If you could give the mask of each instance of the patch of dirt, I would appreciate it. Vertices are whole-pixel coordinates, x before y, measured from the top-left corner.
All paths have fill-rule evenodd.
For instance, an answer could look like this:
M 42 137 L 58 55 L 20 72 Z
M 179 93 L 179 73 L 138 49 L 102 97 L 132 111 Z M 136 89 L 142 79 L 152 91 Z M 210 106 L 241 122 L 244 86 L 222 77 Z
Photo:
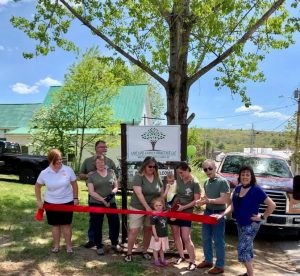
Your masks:
M 0 262 L 0 274 L 12 276 L 17 275 L 28 276 L 62 275 L 100 275 L 115 275 L 113 274 L 101 273 L 101 267 L 116 261 L 123 261 L 125 254 L 115 254 L 109 251 L 109 246 L 106 246 L 106 251 L 104 256 L 98 256 L 94 249 L 89 249 L 79 246 L 74 248 L 75 253 L 71 256 L 66 255 L 63 248 L 58 254 L 53 254 L 49 253 L 49 257 L 47 261 L 37 262 L 28 260 L 19 262 L 6 261 Z M 296 269 L 285 254 L 278 248 L 273 246 L 272 242 L 266 242 L 260 241 L 255 243 L 255 254 L 254 263 L 255 275 L 261 276 L 270 275 L 297 275 Z M 148 261 L 144 260 L 136 253 L 133 257 L 134 260 L 138 260 L 147 270 L 143 275 L 164 275 L 168 276 L 183 275 L 207 275 L 207 269 L 197 269 L 192 272 L 185 270 L 189 262 L 184 262 L 179 265 L 170 264 L 168 267 L 160 268 L 155 267 Z M 224 275 L 237 275 L 245 273 L 245 269 L 237 260 L 237 255 L 235 247 L 236 240 L 234 239 L 226 243 L 226 263 Z M 198 264 L 203 258 L 202 248 L 196 245 L 196 259 Z M 167 254 L 166 258 L 170 263 L 174 262 L 176 258 L 176 254 Z M 63 258 L 66 263 L 65 269 L 63 264 L 57 265 L 57 260 Z M 84 263 L 90 272 L 86 274 L 80 266 Z

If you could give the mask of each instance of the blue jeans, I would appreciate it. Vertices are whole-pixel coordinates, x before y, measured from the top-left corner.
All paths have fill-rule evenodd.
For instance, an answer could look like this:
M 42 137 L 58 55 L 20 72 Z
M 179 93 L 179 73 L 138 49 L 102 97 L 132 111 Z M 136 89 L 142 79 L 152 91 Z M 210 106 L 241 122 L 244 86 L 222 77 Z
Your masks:
M 102 229 L 104 217 L 105 213 L 90 213 L 90 226 L 89 230 L 91 229 L 94 235 L 94 241 L 97 248 L 101 248 L 103 247 L 102 240 Z M 111 240 L 111 244 L 113 245 L 117 245 L 118 243 L 120 226 L 120 222 L 118 214 L 106 214 L 107 218 L 108 218 L 109 232 L 109 239 Z M 105 208 L 102 204 L 89 203 L 89 206 L 101 207 Z M 109 208 L 117 208 L 116 203 L 111 203 Z
M 88 241 L 96 243 L 95 242 L 95 235 L 94 230 L 92 226 L 92 217 L 90 212 L 89 217 L 89 221 L 88 236 Z M 114 239 L 114 231 L 109 224 L 109 239 L 112 240 Z M 111 204 L 111 208 L 117 208 L 116 205 L 116 203 L 112 203 L 114 204 Z M 90 194 L 88 197 L 88 203 L 90 207 Z M 119 230 L 120 226 L 120 224 L 118 227 Z M 99 206 L 102 207 L 103 207 L 103 205 Z
M 215 250 L 216 256 L 216 260 L 215 267 L 222 268 L 224 267 L 225 263 L 225 236 L 224 238 L 225 232 L 225 218 L 221 218 L 216 225 L 208 224 L 202 224 L 202 238 L 203 248 L 205 260 L 207 262 L 213 263 L 213 244 Z M 223 211 L 214 211 L 206 209 L 204 212 L 204 215 L 210 215 L 216 213 L 220 213 Z

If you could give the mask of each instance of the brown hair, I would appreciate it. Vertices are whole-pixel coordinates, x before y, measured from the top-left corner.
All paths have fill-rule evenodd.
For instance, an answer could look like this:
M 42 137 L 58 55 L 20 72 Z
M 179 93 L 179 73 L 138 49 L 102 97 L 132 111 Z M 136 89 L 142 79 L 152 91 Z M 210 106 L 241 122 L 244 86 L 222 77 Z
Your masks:
M 55 164 L 58 160 L 59 159 L 63 156 L 62 155 L 60 151 L 61 150 L 55 149 L 51 149 L 50 151 L 49 149 L 48 156 L 48 160 L 49 164 Z
M 96 161 L 99 160 L 103 161 L 101 160 L 103 160 L 104 163 L 105 161 L 104 155 L 98 155 L 100 156 L 96 156 L 94 160 L 94 164 L 96 165 Z
M 154 157 L 148 156 L 144 159 L 144 160 L 139 170 L 139 172 L 142 176 L 144 173 L 145 169 L 149 164 L 153 162 L 155 165 L 154 176 L 159 177 L 158 169 L 158 165 L 156 159 Z

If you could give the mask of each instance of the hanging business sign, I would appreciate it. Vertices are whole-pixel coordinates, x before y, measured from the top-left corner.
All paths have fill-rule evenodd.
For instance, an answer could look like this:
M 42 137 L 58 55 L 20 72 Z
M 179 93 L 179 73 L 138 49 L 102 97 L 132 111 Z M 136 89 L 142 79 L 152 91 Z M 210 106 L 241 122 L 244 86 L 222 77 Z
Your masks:
M 181 134 L 180 125 L 156 126 L 127 126 L 126 130 L 127 136 L 127 162 L 143 161 L 146 156 L 153 156 L 156 160 L 161 162 L 172 161 L 180 161 L 181 154 L 180 150 L 181 146 L 180 139 Z

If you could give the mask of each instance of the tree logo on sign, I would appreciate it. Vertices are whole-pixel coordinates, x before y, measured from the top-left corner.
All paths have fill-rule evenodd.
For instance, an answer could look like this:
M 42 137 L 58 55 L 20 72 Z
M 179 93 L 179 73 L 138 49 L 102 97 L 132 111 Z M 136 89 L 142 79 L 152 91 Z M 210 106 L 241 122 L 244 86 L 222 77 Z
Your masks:
M 152 151 L 156 150 L 155 149 L 155 146 L 158 141 L 165 138 L 166 135 L 158 130 L 157 128 L 151 128 L 141 135 L 142 138 L 146 140 L 149 140 L 152 146 Z

